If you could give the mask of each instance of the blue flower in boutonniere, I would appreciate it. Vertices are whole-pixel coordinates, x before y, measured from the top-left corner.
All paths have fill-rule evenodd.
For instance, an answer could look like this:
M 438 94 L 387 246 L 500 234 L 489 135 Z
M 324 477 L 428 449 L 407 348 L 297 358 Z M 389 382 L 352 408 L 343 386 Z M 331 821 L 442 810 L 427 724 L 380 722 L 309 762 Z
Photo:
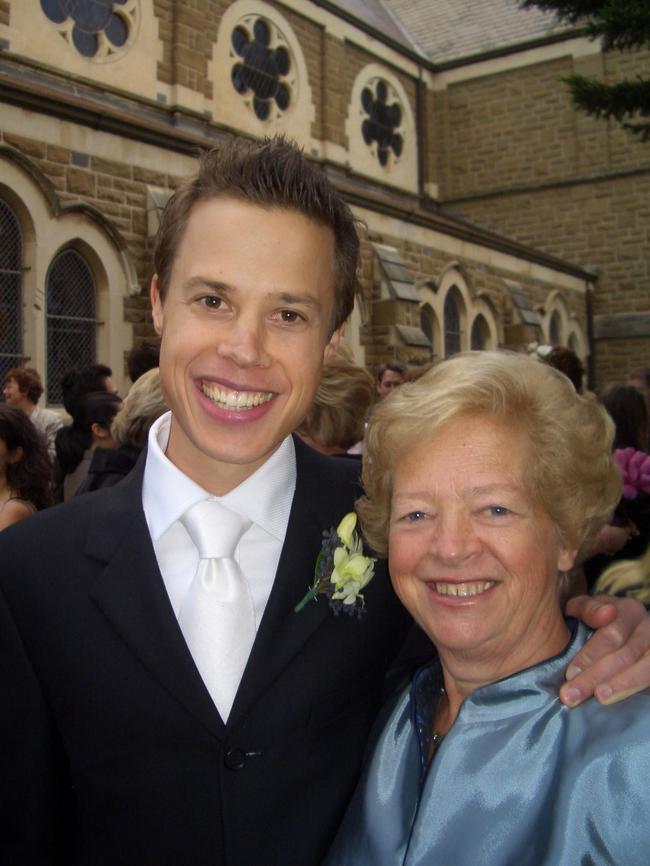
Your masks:
M 317 600 L 317 595 L 325 595 L 329 600 L 329 605 L 337 615 L 342 611 L 349 614 L 363 615 L 365 602 L 362 591 L 374 575 L 375 558 L 364 556 L 362 542 L 356 530 L 357 516 L 352 512 L 344 516 L 337 528 L 323 532 L 323 545 L 317 557 L 313 584 L 306 594 L 294 609 L 295 614 L 300 612 L 310 600 Z

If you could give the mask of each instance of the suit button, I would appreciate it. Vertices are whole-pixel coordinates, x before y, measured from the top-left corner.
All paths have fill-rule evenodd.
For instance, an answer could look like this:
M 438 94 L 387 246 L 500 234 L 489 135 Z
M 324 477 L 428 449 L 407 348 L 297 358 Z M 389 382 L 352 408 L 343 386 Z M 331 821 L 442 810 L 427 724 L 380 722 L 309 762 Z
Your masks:
M 247 761 L 247 754 L 242 749 L 236 748 L 231 748 L 224 754 L 224 763 L 226 767 L 232 770 L 239 770 L 243 768 Z

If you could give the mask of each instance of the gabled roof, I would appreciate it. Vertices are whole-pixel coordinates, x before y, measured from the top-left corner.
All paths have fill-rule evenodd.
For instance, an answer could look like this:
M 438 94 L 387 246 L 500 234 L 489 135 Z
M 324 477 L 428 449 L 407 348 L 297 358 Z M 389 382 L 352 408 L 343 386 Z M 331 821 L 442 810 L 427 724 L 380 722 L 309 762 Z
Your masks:
M 559 21 L 554 14 L 542 12 L 536 8 L 520 9 L 519 0 L 382 0 L 390 8 L 423 51 L 434 64 L 446 63 L 554 37 L 573 31 L 575 27 Z

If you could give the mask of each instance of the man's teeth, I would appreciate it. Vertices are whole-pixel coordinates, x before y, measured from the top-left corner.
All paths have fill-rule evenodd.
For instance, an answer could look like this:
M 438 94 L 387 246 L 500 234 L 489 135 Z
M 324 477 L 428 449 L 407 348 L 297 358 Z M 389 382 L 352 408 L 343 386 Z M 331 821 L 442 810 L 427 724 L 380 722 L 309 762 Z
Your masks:
M 495 585 L 495 581 L 475 581 L 477 582 L 460 583 L 436 582 L 434 585 L 437 593 L 443 595 L 462 597 L 469 597 L 479 595 Z
M 205 396 L 218 406 L 225 408 L 239 410 L 245 410 L 258 406 L 271 400 L 274 396 L 272 392 L 250 391 L 234 391 L 223 387 L 213 383 L 202 382 L 202 390 Z

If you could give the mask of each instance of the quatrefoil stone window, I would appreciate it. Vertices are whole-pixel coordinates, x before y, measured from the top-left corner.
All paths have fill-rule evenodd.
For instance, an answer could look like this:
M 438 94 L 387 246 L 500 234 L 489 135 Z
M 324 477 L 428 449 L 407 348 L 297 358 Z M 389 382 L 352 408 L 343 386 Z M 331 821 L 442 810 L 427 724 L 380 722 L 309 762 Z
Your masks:
M 371 152 L 377 159 L 382 167 L 398 161 L 403 151 L 404 141 L 403 119 L 404 114 L 398 95 L 390 83 L 380 78 L 374 78 L 364 87 L 361 93 L 362 122 L 361 131 L 364 142 L 370 147 Z
M 269 20 L 255 16 L 247 16 L 238 22 L 232 32 L 230 56 L 234 61 L 231 70 L 231 82 L 236 91 L 244 97 L 244 102 L 260 121 L 275 120 L 287 110 L 295 98 L 296 82 L 294 66 L 288 44 L 280 30 Z
M 139 0 L 40 0 L 42 10 L 48 19 L 55 24 L 61 37 L 83 57 L 95 60 L 108 60 L 125 50 L 138 22 Z

